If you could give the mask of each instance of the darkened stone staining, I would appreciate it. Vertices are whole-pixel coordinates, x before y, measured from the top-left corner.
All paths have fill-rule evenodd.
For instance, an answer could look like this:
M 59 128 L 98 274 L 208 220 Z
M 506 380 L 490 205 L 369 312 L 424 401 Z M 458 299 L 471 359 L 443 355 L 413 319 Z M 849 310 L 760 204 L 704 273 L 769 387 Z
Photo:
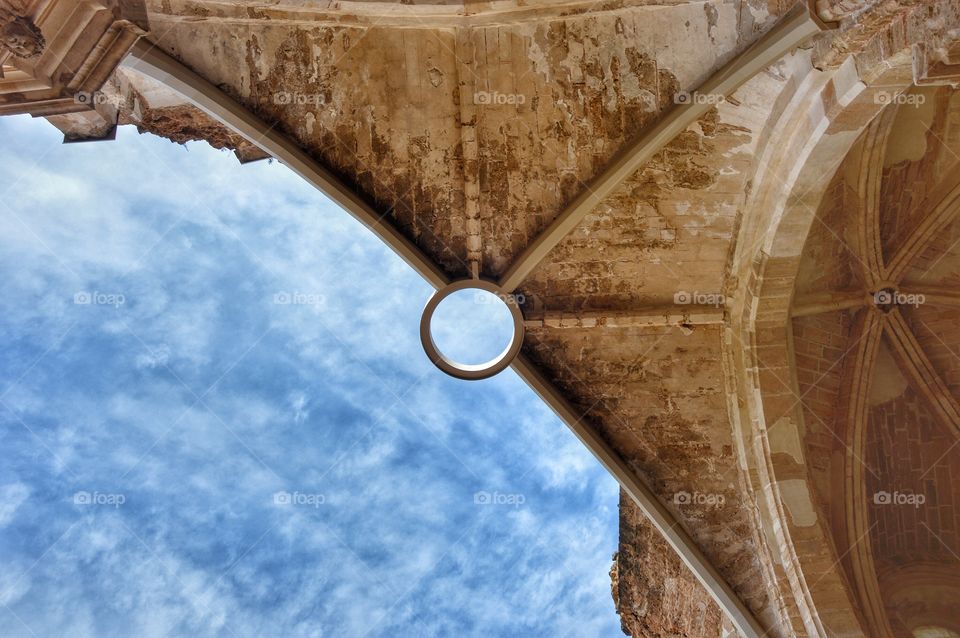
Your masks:
M 752 609 L 763 609 L 769 600 L 761 574 L 756 538 L 752 535 L 751 513 L 738 488 L 738 474 L 727 417 L 723 376 L 720 360 L 720 332 L 715 328 L 701 327 L 687 335 L 677 328 L 647 328 L 606 330 L 599 334 L 596 329 L 528 329 L 523 351 L 583 413 L 593 428 L 634 467 L 652 490 L 669 503 L 678 493 L 704 494 L 711 502 L 677 504 L 677 514 L 699 545 L 743 599 Z
M 363 76 L 371 71 L 370 60 L 390 49 L 390 42 L 381 40 L 375 29 L 319 27 L 294 30 L 277 49 L 274 63 L 266 74 L 251 76 L 252 93 L 261 115 L 295 137 L 339 178 L 360 191 L 374 208 L 393 222 L 400 231 L 419 244 L 453 276 L 468 275 L 464 232 L 451 226 L 458 189 L 462 193 L 462 151 L 459 145 L 440 144 L 428 127 L 417 128 L 405 113 L 410 107 L 402 92 L 380 87 L 375 97 L 366 92 L 371 85 Z M 424 66 L 423 80 L 446 97 L 452 109 L 451 83 L 429 81 L 444 70 Z M 255 37 L 248 46 L 249 69 L 256 69 L 261 53 Z M 377 73 L 397 74 L 398 68 L 380 68 Z
M 524 247 L 608 164 L 611 158 L 673 103 L 673 97 L 679 87 L 675 77 L 637 49 L 628 37 L 615 38 L 612 48 L 600 33 L 600 25 L 558 21 L 536 27 L 525 56 L 512 62 L 515 74 L 525 78 L 523 89 L 528 102 L 508 119 L 497 113 L 482 113 L 479 122 L 481 211 L 494 207 L 498 214 L 483 217 L 484 266 L 489 275 L 497 276 Z M 604 21 L 616 30 L 618 18 L 604 17 Z M 584 50 L 603 50 L 603 56 L 586 56 Z

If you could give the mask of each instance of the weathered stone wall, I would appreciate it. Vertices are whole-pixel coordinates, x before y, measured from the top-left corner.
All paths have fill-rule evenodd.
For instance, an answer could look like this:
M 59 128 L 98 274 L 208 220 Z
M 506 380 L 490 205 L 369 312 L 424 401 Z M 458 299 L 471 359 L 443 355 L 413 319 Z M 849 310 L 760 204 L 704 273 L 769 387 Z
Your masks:
M 759 551 L 747 505 L 741 497 L 739 477 L 728 426 L 723 376 L 719 352 L 720 331 L 717 326 L 697 326 L 692 329 L 676 327 L 620 328 L 599 331 L 588 328 L 544 328 L 528 330 L 525 347 L 529 356 L 551 374 L 552 379 L 598 428 L 666 503 L 738 594 L 758 613 L 770 613 L 771 600 L 763 578 Z M 621 540 L 621 552 L 630 546 Z
M 233 150 L 239 159 L 243 162 L 270 157 L 246 140 L 210 118 L 200 110 L 188 105 L 147 110 L 137 120 L 128 116 L 121 118 L 120 124 L 134 124 L 141 133 L 151 133 L 180 144 L 192 141 L 205 141 L 215 148 L 220 149 Z
M 624 633 L 635 638 L 659 637 L 684 638 L 723 638 L 724 634 L 724 618 L 722 612 L 628 495 L 621 491 L 620 500 L 620 550 L 615 558 L 613 592 Z
M 682 293 L 719 296 L 724 291 L 724 275 L 739 210 L 752 168 L 752 160 L 748 152 L 752 137 L 750 129 L 725 121 L 716 110 L 679 136 L 587 218 L 524 283 L 523 292 L 541 301 L 549 309 L 616 309 L 674 304 L 675 296 Z
M 549 10 L 541 21 L 535 12 L 508 24 L 431 28 L 427 19 L 417 28 L 272 21 L 258 13 L 224 19 L 206 5 L 191 22 L 179 22 L 162 37 L 161 46 L 286 130 L 385 211 L 453 275 L 468 274 L 468 257 L 482 257 L 482 271 L 495 276 L 605 164 L 610 157 L 670 105 L 677 90 L 693 90 L 726 60 L 753 41 L 770 23 L 761 7 L 746 11 L 744 3 L 711 2 L 612 10 L 593 6 L 588 18 L 579 10 L 566 17 Z M 151 18 L 159 24 L 175 9 L 157 5 Z
M 870 505 L 871 527 L 871 541 L 879 564 L 886 565 L 902 565 L 914 561 L 930 561 L 950 565 L 960 571 L 960 559 L 956 556 L 960 548 L 960 454 L 949 454 L 956 439 L 935 421 L 921 396 L 911 388 L 904 387 L 902 395 L 871 407 L 866 463 L 873 471 L 867 474 L 868 494 L 874 497 Z
M 523 351 L 566 395 L 668 507 L 772 635 L 857 635 L 859 625 L 824 528 L 824 512 L 830 505 L 830 433 L 847 322 L 843 313 L 794 320 L 794 353 L 787 348 L 790 297 L 857 283 L 844 244 L 849 185 L 838 180 L 819 197 L 840 159 L 880 106 L 865 85 L 903 86 L 912 80 L 912 54 L 943 60 L 945 33 L 957 25 L 958 0 L 884 3 L 868 13 L 848 0 L 820 3 L 820 16 L 844 19 L 844 25 L 757 76 L 677 138 L 586 218 L 522 286 L 526 311 L 605 312 L 651 308 L 683 314 L 691 296 L 726 313 L 726 325 L 619 326 L 615 321 L 576 322 L 573 328 L 545 323 L 530 327 Z M 427 2 L 258 3 L 203 0 L 149 0 L 155 43 L 284 132 L 351 185 L 453 277 L 465 276 L 473 260 L 487 276 L 496 275 L 637 135 L 673 107 L 678 91 L 691 91 L 755 39 L 794 2 L 774 0 L 683 2 Z M 643 636 L 714 636 L 723 631 L 719 610 L 630 502 L 624 502 L 615 591 L 625 629 Z M 201 138 L 251 159 L 255 151 L 201 112 L 134 83 L 120 118 L 177 141 Z M 918 309 L 908 320 L 930 322 L 942 333 L 943 347 L 923 341 L 942 376 L 960 384 L 950 314 Z M 892 162 L 887 175 L 893 188 L 923 196 L 925 175 L 948 166 L 938 159 L 935 168 Z M 899 235 L 915 221 L 896 210 L 885 223 Z M 952 259 L 958 227 L 945 232 L 936 247 Z M 938 282 L 959 283 L 952 266 L 936 266 Z M 822 212 L 818 220 L 790 216 L 799 206 Z M 796 417 L 792 373 L 806 401 Z M 925 264 L 940 262 L 932 247 Z

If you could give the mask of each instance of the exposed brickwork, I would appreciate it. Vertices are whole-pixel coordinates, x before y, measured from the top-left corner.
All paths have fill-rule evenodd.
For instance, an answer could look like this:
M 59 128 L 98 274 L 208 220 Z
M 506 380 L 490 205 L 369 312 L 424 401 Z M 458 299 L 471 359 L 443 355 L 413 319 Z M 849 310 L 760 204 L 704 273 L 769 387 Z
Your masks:
M 828 511 L 836 493 L 832 475 L 833 450 L 837 443 L 837 426 L 834 421 L 845 357 L 849 354 L 850 316 L 849 311 L 837 311 L 792 319 L 794 357 L 805 430 L 804 442 L 807 454 L 807 462 L 823 511 Z M 850 212 L 856 209 L 855 194 L 841 169 L 833 178 L 820 205 L 806 242 L 798 270 L 796 295 L 798 300 L 828 290 L 845 290 L 860 287 L 858 259 L 852 247 L 853 241 L 851 223 L 855 218 Z
M 957 289 L 960 285 L 960 270 L 956 265 L 960 259 L 960 219 L 952 223 L 934 237 L 930 243 L 919 255 L 905 275 L 905 282 L 923 286 L 935 286 L 948 289 Z
M 854 243 L 850 222 L 855 218 L 850 213 L 856 209 L 855 193 L 842 171 L 837 171 L 820 205 L 806 241 L 797 277 L 796 295 L 801 298 L 828 290 L 844 290 L 858 286 L 858 259 L 852 247 Z
M 922 397 L 909 388 L 901 397 L 874 407 L 870 412 L 866 463 L 875 471 L 867 474 L 868 494 L 879 494 L 870 507 L 872 529 L 871 538 L 878 563 L 900 565 L 913 561 L 932 561 L 950 564 L 960 570 L 960 447 L 953 447 L 956 440 L 933 419 Z M 884 494 L 890 494 L 894 502 L 886 503 Z M 915 502 L 918 495 L 922 495 L 923 503 Z M 898 496 L 908 502 L 897 504 Z
M 952 598 L 960 605 L 960 590 L 953 594 L 945 586 L 911 598 L 893 585 L 899 570 L 915 570 L 915 591 L 936 586 L 940 577 L 919 567 L 934 561 L 956 565 L 958 473 L 960 454 L 953 454 L 956 433 L 934 419 L 925 401 L 904 371 L 884 334 L 877 357 L 866 372 L 873 380 L 869 390 L 865 453 L 867 496 L 879 500 L 867 504 L 869 520 L 863 532 L 872 546 L 868 562 L 851 559 L 859 548 L 855 538 L 861 530 L 850 531 L 851 509 L 846 492 L 837 485 L 844 475 L 838 463 L 851 452 L 844 442 L 858 424 L 837 421 L 838 408 L 849 409 L 848 401 L 857 401 L 855 394 L 840 396 L 845 374 L 849 376 L 857 346 L 865 336 L 851 331 L 853 313 L 877 313 L 874 309 L 857 308 L 793 318 L 794 354 L 799 391 L 803 397 L 807 471 L 813 479 L 822 511 L 832 512 L 833 528 L 844 551 L 843 563 L 847 582 L 861 581 L 858 602 L 864 614 L 870 591 L 880 587 L 880 599 L 895 635 L 908 635 L 919 609 L 930 618 L 939 618 L 948 607 L 942 601 Z M 956 115 L 949 91 L 930 89 L 918 94 L 930 99 L 924 108 L 902 105 L 888 141 L 879 199 L 879 234 L 885 261 L 893 258 L 930 211 L 924 204 L 933 190 L 954 181 L 954 133 L 949 132 Z M 868 297 L 862 280 L 867 261 L 856 254 L 859 228 L 868 218 L 859 200 L 857 175 L 864 149 L 858 143 L 838 171 L 819 208 L 798 271 L 797 296 L 800 301 L 828 291 L 859 290 Z M 938 374 L 954 392 L 958 391 L 960 339 L 956 326 L 956 309 L 935 303 L 900 307 L 916 340 Z M 953 259 L 932 270 L 929 265 L 949 251 L 957 229 L 952 226 L 921 253 L 919 262 L 931 273 L 926 285 L 941 285 L 955 276 Z M 920 286 L 916 265 L 906 276 Z M 882 575 L 879 582 L 865 582 L 874 573 Z M 848 457 L 845 471 L 860 460 Z M 916 506 L 917 495 L 926 502 Z
M 946 88 L 929 87 L 913 93 L 905 99 L 915 99 L 917 103 L 901 105 L 898 117 L 902 124 L 895 130 L 890 144 L 881 192 L 882 214 L 881 220 L 884 254 L 888 261 L 930 211 L 929 207 L 937 202 L 927 202 L 928 195 L 935 194 L 937 186 L 950 181 L 960 164 L 960 110 L 951 107 L 953 92 Z
M 960 396 L 960 327 L 957 323 L 956 308 L 944 307 L 926 303 L 918 307 L 905 309 L 904 314 L 924 352 L 939 375 L 956 396 Z
M 793 319 L 793 328 L 796 371 L 804 417 L 806 458 L 818 497 L 825 511 L 829 511 L 830 504 L 837 495 L 835 486 L 832 481 L 832 452 L 837 443 L 835 413 L 839 395 L 844 358 L 850 346 L 850 316 L 848 312 L 834 312 Z

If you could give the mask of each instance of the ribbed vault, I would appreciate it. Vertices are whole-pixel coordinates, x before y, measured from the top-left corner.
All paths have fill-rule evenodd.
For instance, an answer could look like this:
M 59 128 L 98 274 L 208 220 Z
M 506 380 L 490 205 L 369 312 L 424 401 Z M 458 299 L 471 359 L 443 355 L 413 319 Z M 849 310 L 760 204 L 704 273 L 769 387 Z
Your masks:
M 416 3 L 403 10 L 388 3 L 342 3 L 333 8 L 282 2 L 246 12 L 231 2 L 149 2 L 157 46 L 221 89 L 316 160 L 340 193 L 356 192 L 372 219 L 380 217 L 424 274 L 437 283 L 478 274 L 523 293 L 527 332 L 519 370 L 620 478 L 631 498 L 623 502 L 627 530 L 646 524 L 630 513 L 639 501 L 695 572 L 720 586 L 710 590 L 745 635 L 853 635 L 863 631 L 862 596 L 844 582 L 832 545 L 813 558 L 805 544 L 813 528 L 833 539 L 816 505 L 803 505 L 802 494 L 813 494 L 802 473 L 776 474 L 777 489 L 771 493 L 755 470 L 770 462 L 770 451 L 753 450 L 735 395 L 748 392 L 733 346 L 742 341 L 737 318 L 758 249 L 774 255 L 765 236 L 800 247 L 807 235 L 789 231 L 792 184 L 827 185 L 829 171 L 879 111 L 878 93 L 903 91 L 911 81 L 915 43 L 935 41 L 956 16 L 953 5 L 899 7 L 858 23 L 864 7 L 834 16 L 850 22 L 794 52 L 796 41 L 726 86 L 722 69 L 785 18 L 790 3 L 505 3 Z M 865 333 L 900 335 L 901 357 L 919 378 L 929 378 L 930 364 L 886 315 L 865 322 Z M 633 611 L 643 592 L 628 569 L 618 572 L 619 608 Z M 635 632 L 673 633 L 667 621 L 624 613 L 624 627 Z M 887 262 L 874 254 L 876 265 L 849 285 L 871 288 Z M 679 95 L 698 91 L 725 99 L 684 109 Z M 709 635 L 730 626 L 709 611 L 698 626 Z M 716 603 L 688 583 L 681 588 L 706 611 Z M 868 374 L 877 349 L 868 348 L 860 368 Z M 874 250 L 877 238 L 863 236 L 858 244 Z M 809 177 L 785 163 L 799 158 Z M 857 393 L 848 411 L 865 411 Z M 664 551 L 650 539 L 644 552 Z M 651 537 L 625 532 L 625 540 Z
M 960 0 L 922 0 L 492 1 L 147 0 L 84 1 L 133 41 L 149 25 L 130 58 L 107 84 L 117 108 L 94 111 L 102 125 L 84 138 L 108 135 L 111 122 L 129 122 L 179 141 L 200 137 L 250 160 L 271 153 L 360 219 L 435 286 L 479 276 L 522 294 L 526 336 L 515 366 L 622 484 L 621 551 L 614 567 L 614 594 L 625 630 L 637 635 L 895 636 L 957 630 L 948 616 L 958 588 L 938 565 L 953 567 L 957 545 L 958 442 L 960 230 L 957 220 L 960 113 L 951 83 L 960 79 Z M 38 64 L 4 58 L 0 95 L 11 112 L 30 112 L 14 79 L 40 76 Z M 91 111 L 58 94 L 70 112 L 55 123 L 74 136 Z M 873 502 L 879 492 L 926 496 L 923 508 L 896 508 Z
M 907 635 L 922 623 L 943 626 L 951 621 L 942 600 L 960 604 L 952 585 L 917 567 L 910 581 L 928 594 L 931 607 L 915 618 L 901 609 L 923 604 L 918 600 L 906 604 L 890 573 L 930 563 L 960 568 L 956 530 L 960 445 L 960 406 L 948 381 L 955 366 L 948 355 L 957 328 L 938 322 L 935 330 L 924 319 L 949 313 L 955 302 L 949 292 L 927 298 L 922 291 L 955 287 L 960 265 L 943 252 L 931 261 L 960 215 L 960 180 L 957 129 L 960 102 L 952 90 L 931 88 L 912 92 L 911 99 L 887 107 L 867 128 L 840 168 L 817 214 L 818 224 L 807 240 L 795 304 L 802 311 L 792 319 L 800 393 L 817 397 L 804 410 L 810 456 L 819 458 L 818 498 L 831 513 L 834 541 L 872 636 Z M 844 298 L 848 307 L 837 310 L 821 303 L 826 298 Z M 937 273 L 929 266 L 938 261 Z

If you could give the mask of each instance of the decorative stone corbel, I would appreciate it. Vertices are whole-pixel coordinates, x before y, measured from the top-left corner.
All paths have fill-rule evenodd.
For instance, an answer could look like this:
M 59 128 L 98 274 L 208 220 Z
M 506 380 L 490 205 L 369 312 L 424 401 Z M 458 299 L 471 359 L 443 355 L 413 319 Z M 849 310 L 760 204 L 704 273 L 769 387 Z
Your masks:
M 39 28 L 25 13 L 22 4 L 9 0 L 0 0 L 0 48 L 1 48 L 20 58 L 29 59 L 39 57 L 43 52 L 45 45 L 45 40 Z

